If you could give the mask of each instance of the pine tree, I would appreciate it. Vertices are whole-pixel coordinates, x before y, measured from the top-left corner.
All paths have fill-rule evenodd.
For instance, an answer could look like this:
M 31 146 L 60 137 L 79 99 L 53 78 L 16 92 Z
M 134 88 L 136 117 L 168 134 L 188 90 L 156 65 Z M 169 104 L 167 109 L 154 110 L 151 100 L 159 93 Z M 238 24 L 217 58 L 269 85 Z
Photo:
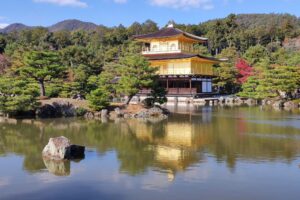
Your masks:
M 157 76 L 156 73 L 157 69 L 153 67 L 151 67 L 149 63 L 146 59 L 146 58 L 141 55 L 137 54 L 130 54 L 120 58 L 119 65 L 120 63 L 120 65 L 118 73 L 120 75 L 120 79 L 118 82 L 117 86 L 116 91 L 118 94 L 127 95 L 128 97 L 126 104 L 130 104 L 129 103 L 133 96 L 137 94 L 141 89 L 146 88 L 150 88 L 153 83 L 154 78 Z
M 38 90 L 37 85 L 32 83 L 32 82 L 27 79 L 19 79 L 7 77 L 0 77 L 0 111 L 5 113 L 12 114 L 16 114 L 28 111 L 31 111 L 35 109 L 38 105 L 36 98 L 38 95 Z
M 46 95 L 45 90 L 45 82 L 50 80 L 54 78 L 59 78 L 63 77 L 66 68 L 60 64 L 60 59 L 57 53 L 48 51 L 32 51 L 27 54 L 26 55 L 24 60 L 25 66 L 21 67 L 19 70 L 21 74 L 25 77 L 34 78 L 32 79 L 36 80 L 40 87 L 40 96 L 44 96 Z

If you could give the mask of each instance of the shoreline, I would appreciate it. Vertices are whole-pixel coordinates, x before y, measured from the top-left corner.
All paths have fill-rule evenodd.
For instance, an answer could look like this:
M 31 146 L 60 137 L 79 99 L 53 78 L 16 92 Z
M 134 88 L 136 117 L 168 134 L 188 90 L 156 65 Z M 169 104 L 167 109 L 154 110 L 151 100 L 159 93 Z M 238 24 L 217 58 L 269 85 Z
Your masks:
M 93 111 L 89 108 L 86 100 L 65 99 L 59 98 L 50 99 L 41 101 L 41 106 L 35 111 L 31 111 L 18 115 L 7 116 L 2 114 L 0 118 L 5 119 L 14 119 L 18 120 L 27 119 L 31 120 L 38 119 L 48 119 L 71 118 L 84 118 L 88 120 L 99 119 L 109 119 L 109 120 L 138 118 L 143 119 L 166 119 L 171 112 L 168 107 L 200 106 L 203 107 L 226 107 L 230 108 L 239 107 L 260 107 L 262 111 L 266 110 L 283 111 L 300 111 L 300 100 L 293 101 L 273 100 L 262 100 L 261 102 L 251 99 L 245 99 L 229 97 L 225 98 L 220 97 L 217 102 L 215 100 L 213 103 L 204 101 L 195 103 L 183 102 L 168 102 L 161 106 L 155 106 L 152 108 L 146 108 L 138 103 L 133 103 L 124 108 L 124 105 L 118 104 L 113 104 L 106 109 L 99 111 Z

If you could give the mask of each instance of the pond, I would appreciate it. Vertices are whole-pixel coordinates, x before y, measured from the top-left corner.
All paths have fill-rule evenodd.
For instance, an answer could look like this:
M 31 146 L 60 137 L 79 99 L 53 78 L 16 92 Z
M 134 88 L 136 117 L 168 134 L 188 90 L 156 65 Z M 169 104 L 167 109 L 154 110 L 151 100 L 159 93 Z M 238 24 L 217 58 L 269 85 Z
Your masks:
M 220 199 L 224 200 L 241 199 L 246 200 L 273 199 L 284 199 L 295 200 L 300 198 L 299 184 L 300 180 L 300 112 L 292 112 L 264 110 L 257 108 L 239 107 L 234 108 L 183 106 L 168 107 L 173 113 L 167 120 L 161 121 L 120 120 L 116 121 L 96 121 L 80 119 L 17 120 L 1 120 L 0 125 L 0 199 L 179 199 Z M 81 160 L 61 162 L 43 160 L 41 153 L 49 138 L 63 135 L 70 139 L 72 143 L 86 146 L 85 158 Z

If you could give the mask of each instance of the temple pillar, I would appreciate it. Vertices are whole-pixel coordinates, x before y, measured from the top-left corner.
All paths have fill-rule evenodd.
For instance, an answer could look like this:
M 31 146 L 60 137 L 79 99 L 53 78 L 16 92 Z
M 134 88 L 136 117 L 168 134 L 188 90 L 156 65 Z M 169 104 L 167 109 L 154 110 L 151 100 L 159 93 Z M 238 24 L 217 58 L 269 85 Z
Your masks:
M 192 79 L 190 78 L 189 80 L 190 92 L 192 95 Z

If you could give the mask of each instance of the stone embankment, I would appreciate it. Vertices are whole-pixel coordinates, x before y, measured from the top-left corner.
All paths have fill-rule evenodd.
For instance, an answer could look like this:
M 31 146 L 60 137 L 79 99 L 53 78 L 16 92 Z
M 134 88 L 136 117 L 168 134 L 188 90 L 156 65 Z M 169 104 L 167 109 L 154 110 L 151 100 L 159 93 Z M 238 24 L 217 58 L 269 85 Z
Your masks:
M 249 98 L 232 97 L 220 97 L 218 100 L 218 104 L 222 105 L 237 106 L 247 105 L 250 106 L 255 106 L 259 104 L 259 102 L 257 100 Z
M 37 109 L 35 113 L 36 117 L 41 118 L 49 118 L 66 117 L 70 117 L 83 116 L 88 110 L 87 102 L 86 101 L 82 101 L 70 99 L 51 99 L 49 100 L 45 100 L 41 102 L 41 106 Z
M 165 109 L 158 106 L 155 106 L 151 108 L 144 108 L 143 106 L 139 105 L 128 105 L 128 106 L 124 108 L 120 107 L 117 107 L 112 110 L 103 109 L 102 111 L 98 112 L 88 112 L 85 114 L 85 118 L 90 119 L 109 119 L 114 120 L 122 118 L 126 119 L 130 119 L 134 118 L 139 119 L 147 119 L 152 120 L 157 119 L 162 120 L 167 118 L 169 114 L 169 111 Z
M 217 103 L 214 102 L 215 105 L 237 106 L 247 105 L 250 106 L 269 106 L 274 108 L 275 109 L 284 109 L 289 110 L 296 109 L 300 108 L 300 100 L 292 100 L 294 101 L 279 99 L 265 99 L 260 101 L 253 99 L 249 98 L 231 97 L 219 97 L 221 98 L 217 99 Z

